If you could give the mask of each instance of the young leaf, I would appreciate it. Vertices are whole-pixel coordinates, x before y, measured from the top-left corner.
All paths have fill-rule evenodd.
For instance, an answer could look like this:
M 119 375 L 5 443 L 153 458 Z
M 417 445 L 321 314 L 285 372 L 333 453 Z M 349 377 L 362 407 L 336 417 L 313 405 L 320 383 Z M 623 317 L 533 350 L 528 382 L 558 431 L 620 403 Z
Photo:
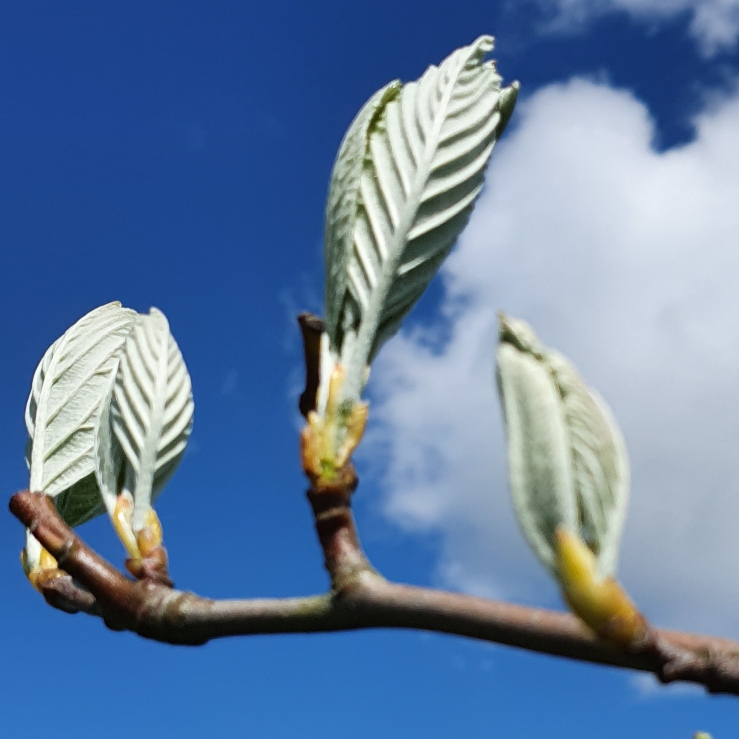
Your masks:
M 528 334 L 529 327 L 522 322 L 501 318 L 500 342 L 497 354 L 497 380 L 508 440 L 509 481 L 515 510 L 521 528 L 530 545 L 544 566 L 556 577 L 556 530 L 559 525 L 571 531 L 577 531 L 578 517 L 574 492 L 568 434 L 559 396 L 546 363 L 542 348 L 532 331 Z
M 420 79 L 399 89 L 395 82 L 374 95 L 352 125 L 342 145 L 332 176 L 326 218 L 326 323 L 333 356 L 347 369 L 342 398 L 358 401 L 368 365 L 383 343 L 398 330 L 400 323 L 423 292 L 465 225 L 483 183 L 484 171 L 496 139 L 509 118 L 517 91 L 517 84 L 502 92 L 494 62 L 483 62 L 483 56 L 493 48 L 493 38 L 484 35 L 469 46 L 457 50 L 438 67 L 432 65 Z M 322 384 L 331 373 L 322 369 Z
M 29 489 L 44 492 L 53 497 L 60 513 L 70 526 L 77 526 L 103 511 L 94 475 L 94 453 L 95 433 L 100 413 L 118 365 L 120 351 L 135 319 L 135 312 L 121 307 L 120 303 L 114 302 L 95 309 L 77 322 L 47 350 L 35 372 L 25 414 L 29 440 L 25 452 L 30 471 Z
M 324 246 L 326 271 L 326 296 L 327 332 L 334 337 L 340 327 L 336 324 L 340 317 L 346 286 L 348 261 L 353 250 L 353 235 L 362 174 L 364 169 L 369 134 L 389 101 L 397 97 L 401 88 L 400 82 L 396 80 L 377 91 L 360 110 L 342 140 L 333 168 L 326 209 Z
M 94 453 L 95 467 L 95 476 L 101 501 L 111 518 L 115 515 L 117 497 L 120 491 L 124 460 L 122 450 L 115 437 L 112 426 L 111 409 L 113 402 L 113 388 L 117 379 L 117 375 L 113 379 L 107 399 L 103 406 L 100 416 L 95 441 Z
M 618 548 L 627 509 L 630 477 L 627 451 L 619 427 L 606 403 L 596 391 L 587 387 L 571 363 L 558 352 L 550 351 L 548 357 L 554 380 L 562 401 L 570 442 L 574 488 L 579 511 L 582 538 L 597 556 L 600 574 L 611 575 L 615 573 L 618 555 Z
M 153 307 L 149 314 L 139 316 L 125 346 L 113 391 L 110 414 L 113 433 L 125 459 L 125 474 L 124 491 L 131 494 L 134 504 L 132 526 L 134 533 L 143 528 L 152 504 L 178 465 L 184 453 L 192 426 L 193 404 L 190 378 L 178 346 L 171 335 L 166 317 Z M 106 463 L 115 469 L 115 462 L 109 459 Z M 111 480 L 108 471 L 100 477 Z M 105 495 L 109 497 L 107 481 Z
M 614 575 L 628 497 L 629 477 L 627 453 L 620 430 L 603 400 L 586 386 L 570 362 L 560 354 L 543 348 L 530 326 L 524 322 L 501 316 L 500 342 L 498 350 L 498 386 L 507 428 L 510 484 L 517 516 L 524 534 L 542 563 L 557 577 L 557 527 L 578 534 L 596 556 L 599 577 Z

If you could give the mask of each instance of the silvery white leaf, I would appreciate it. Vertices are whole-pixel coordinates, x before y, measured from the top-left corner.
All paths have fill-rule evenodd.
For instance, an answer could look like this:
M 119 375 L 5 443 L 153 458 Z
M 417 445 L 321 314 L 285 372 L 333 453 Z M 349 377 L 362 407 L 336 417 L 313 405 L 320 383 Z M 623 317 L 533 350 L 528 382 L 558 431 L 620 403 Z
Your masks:
M 493 62 L 483 62 L 484 55 L 494 47 L 492 38 L 484 35 L 469 46 L 457 50 L 438 67 L 432 65 L 420 79 L 399 89 L 394 83 L 375 94 L 352 125 L 342 145 L 333 172 L 326 217 L 327 330 L 333 353 L 346 368 L 343 398 L 358 400 L 366 368 L 383 343 L 397 331 L 401 322 L 427 286 L 466 223 L 483 182 L 484 171 L 496 139 L 511 114 L 517 90 L 517 84 L 501 93 L 499 76 Z M 321 371 L 322 383 L 329 373 Z
M 149 315 L 140 315 L 127 340 L 114 386 L 110 414 L 114 436 L 122 451 L 126 464 L 124 490 L 132 495 L 134 503 L 132 526 L 136 533 L 146 524 L 146 517 L 151 505 L 175 470 L 184 453 L 192 426 L 193 404 L 190 378 L 178 346 L 171 335 L 166 317 L 157 308 L 151 308 Z
M 30 471 L 29 489 L 53 496 L 58 509 L 69 525 L 76 526 L 103 512 L 94 476 L 94 448 L 95 432 L 100 412 L 118 367 L 119 355 L 136 314 L 115 302 L 96 308 L 77 322 L 47 350 L 35 372 L 25 414 L 26 424 L 29 435 L 26 456 Z
M 541 562 L 552 574 L 556 574 L 555 534 L 557 526 L 562 525 L 572 532 L 577 530 L 577 509 L 574 497 L 568 435 L 559 397 L 547 366 L 540 358 L 507 341 L 501 336 L 497 357 L 497 379 L 507 432 L 509 479 L 515 511 L 524 535 Z
M 623 525 L 628 497 L 629 476 L 626 450 L 619 428 L 602 399 L 586 386 L 570 362 L 559 353 L 544 349 L 530 326 L 522 321 L 501 316 L 501 333 L 498 351 L 498 385 L 507 428 L 510 484 L 516 513 L 525 536 L 542 563 L 555 575 L 554 533 L 559 525 L 582 537 L 596 555 L 600 573 L 605 576 L 615 572 L 619 541 Z
M 620 539 L 627 509 L 630 477 L 627 451 L 620 429 L 606 403 L 597 392 L 587 387 L 571 363 L 559 353 L 550 351 L 548 357 L 553 376 L 563 403 L 570 440 L 574 484 L 579 509 L 582 538 L 596 554 L 601 574 L 611 575 L 615 573 Z
M 95 436 L 94 458 L 95 462 L 95 475 L 102 503 L 110 516 L 114 515 L 118 494 L 122 485 L 121 477 L 124 470 L 122 450 L 115 437 L 112 426 L 111 415 L 111 408 L 113 400 L 113 387 L 117 377 L 114 377 L 110 388 L 110 392 L 100 414 L 97 432 Z

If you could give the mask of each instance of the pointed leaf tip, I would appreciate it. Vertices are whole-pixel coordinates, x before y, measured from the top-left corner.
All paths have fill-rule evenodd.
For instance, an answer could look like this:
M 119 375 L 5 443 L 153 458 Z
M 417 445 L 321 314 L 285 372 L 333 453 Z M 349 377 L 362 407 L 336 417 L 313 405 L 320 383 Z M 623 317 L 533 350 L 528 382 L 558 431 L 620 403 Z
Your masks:
M 493 62 L 483 62 L 484 55 L 493 48 L 492 36 L 480 36 L 472 45 L 455 50 L 440 66 L 431 66 L 418 81 L 401 86 L 396 82 L 380 90 L 369 100 L 348 130 L 332 172 L 326 216 L 326 326 L 333 363 L 338 362 L 347 370 L 342 397 L 353 402 L 359 400 L 367 367 L 384 342 L 392 336 L 425 289 L 464 228 L 482 186 L 486 165 L 499 134 L 504 114 L 510 115 L 515 95 L 502 97 L 500 79 Z M 321 372 L 324 383 L 331 372 Z

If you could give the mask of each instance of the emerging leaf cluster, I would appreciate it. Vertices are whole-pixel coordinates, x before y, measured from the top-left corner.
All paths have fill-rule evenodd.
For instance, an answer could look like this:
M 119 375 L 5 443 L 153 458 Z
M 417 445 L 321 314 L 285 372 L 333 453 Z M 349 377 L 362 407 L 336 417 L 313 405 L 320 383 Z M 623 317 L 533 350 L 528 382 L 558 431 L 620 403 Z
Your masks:
M 153 307 L 149 315 L 141 315 L 114 302 L 95 309 L 75 323 L 47 350 L 34 375 L 25 415 L 29 439 L 25 450 L 30 473 L 29 489 L 51 496 L 63 518 L 71 526 L 77 526 L 107 510 L 113 518 L 121 495 L 128 504 L 128 514 L 123 522 L 131 539 L 145 524 L 153 503 L 182 458 L 192 425 L 193 405 L 190 379 L 164 314 Z M 25 564 L 28 572 L 39 566 L 40 545 L 28 532 Z

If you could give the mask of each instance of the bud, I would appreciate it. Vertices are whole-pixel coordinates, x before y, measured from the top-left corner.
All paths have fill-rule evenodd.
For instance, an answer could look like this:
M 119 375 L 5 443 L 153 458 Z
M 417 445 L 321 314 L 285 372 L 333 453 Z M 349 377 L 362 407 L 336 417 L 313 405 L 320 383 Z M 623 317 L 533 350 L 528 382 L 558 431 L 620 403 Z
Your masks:
M 575 368 L 564 356 L 543 346 L 528 323 L 501 315 L 497 374 L 498 386 L 507 432 L 510 486 L 517 518 L 524 534 L 537 557 L 559 583 L 571 608 L 602 637 L 620 644 L 636 643 L 644 637 L 646 627 L 642 617 L 613 578 L 628 498 L 629 472 L 627 453 L 621 432 L 606 404 L 595 391 L 587 387 Z

